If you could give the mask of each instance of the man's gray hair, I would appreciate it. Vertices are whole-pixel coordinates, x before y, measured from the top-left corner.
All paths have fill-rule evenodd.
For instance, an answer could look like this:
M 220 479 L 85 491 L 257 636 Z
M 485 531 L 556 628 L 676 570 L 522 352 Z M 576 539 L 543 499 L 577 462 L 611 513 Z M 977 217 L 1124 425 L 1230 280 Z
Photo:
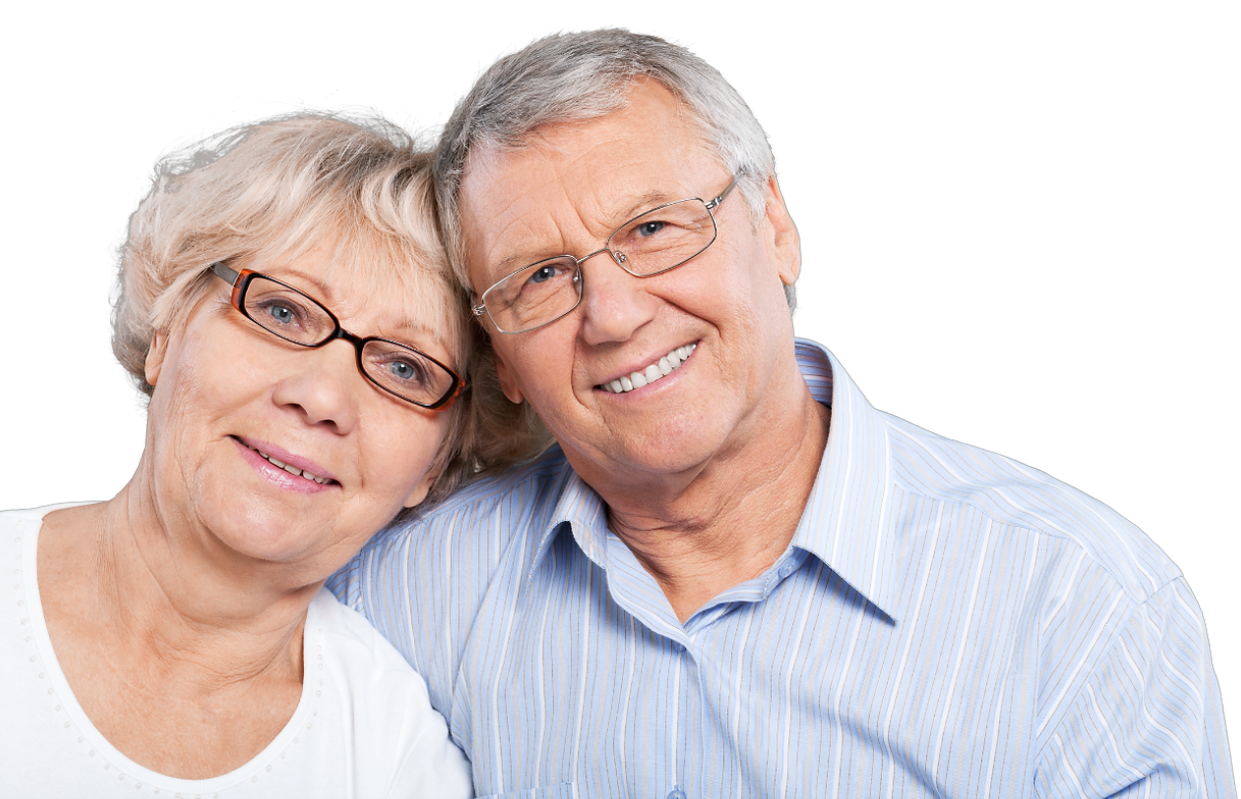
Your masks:
M 764 131 L 743 99 L 715 68 L 685 48 L 654 36 L 633 33 L 620 28 L 551 35 L 495 62 L 456 107 L 442 134 L 433 167 L 441 228 L 452 266 L 464 289 L 471 291 L 459 219 L 458 197 L 470 148 L 479 147 L 502 151 L 521 147 L 536 129 L 547 124 L 582 121 L 602 117 L 625 106 L 632 83 L 639 78 L 652 78 L 674 94 L 718 153 L 721 161 L 738 179 L 738 185 L 756 218 L 763 213 L 767 180 L 775 175 L 774 157 Z M 791 310 L 796 302 L 793 286 L 784 287 Z

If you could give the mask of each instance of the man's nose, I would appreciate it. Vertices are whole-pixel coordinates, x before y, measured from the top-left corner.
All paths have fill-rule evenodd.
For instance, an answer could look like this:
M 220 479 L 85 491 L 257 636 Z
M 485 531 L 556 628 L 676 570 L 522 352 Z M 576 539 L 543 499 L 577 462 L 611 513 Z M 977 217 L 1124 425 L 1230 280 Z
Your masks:
M 303 352 L 289 353 L 296 358 L 286 375 L 277 384 L 273 393 L 273 401 L 298 413 L 310 425 L 327 425 L 339 434 L 347 434 L 357 425 L 361 392 L 372 390 L 356 367 L 356 349 L 345 339 Z
M 582 336 L 591 345 L 628 340 L 639 328 L 654 317 L 658 301 L 648 292 L 643 280 L 630 274 L 620 267 L 606 249 L 587 256 L 581 263 L 583 284 L 582 309 Z

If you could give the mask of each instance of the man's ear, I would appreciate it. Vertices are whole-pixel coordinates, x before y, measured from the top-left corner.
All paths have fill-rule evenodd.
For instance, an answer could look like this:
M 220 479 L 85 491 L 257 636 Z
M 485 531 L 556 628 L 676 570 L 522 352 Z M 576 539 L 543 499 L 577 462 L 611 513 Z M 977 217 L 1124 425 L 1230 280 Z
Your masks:
M 152 386 L 156 385 L 167 352 L 168 336 L 157 332 L 153 336 L 146 357 L 144 365 L 144 376 L 147 383 Z
M 772 175 L 768 180 L 765 192 L 765 217 L 772 230 L 774 246 L 777 256 L 778 272 L 783 283 L 790 286 L 794 284 L 800 275 L 801 260 L 800 237 L 796 226 L 789 213 L 782 196 L 776 177 Z
M 501 354 L 493 349 L 495 356 L 495 367 L 500 384 L 504 394 L 513 404 L 520 404 L 524 398 L 524 394 L 514 371 L 507 363 Z

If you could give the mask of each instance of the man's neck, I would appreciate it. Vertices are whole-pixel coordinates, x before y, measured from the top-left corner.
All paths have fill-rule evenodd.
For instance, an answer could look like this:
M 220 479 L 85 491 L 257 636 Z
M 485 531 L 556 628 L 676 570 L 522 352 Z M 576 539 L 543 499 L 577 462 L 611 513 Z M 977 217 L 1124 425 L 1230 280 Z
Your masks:
M 621 538 L 660 586 L 682 624 L 707 602 L 730 587 L 763 574 L 785 552 L 795 533 L 816 478 L 830 427 L 830 409 L 816 402 L 802 383 L 794 408 L 787 408 L 778 425 L 766 427 L 761 437 L 736 452 L 705 464 L 691 475 L 677 475 L 640 487 L 588 480 L 608 505 L 609 528 Z

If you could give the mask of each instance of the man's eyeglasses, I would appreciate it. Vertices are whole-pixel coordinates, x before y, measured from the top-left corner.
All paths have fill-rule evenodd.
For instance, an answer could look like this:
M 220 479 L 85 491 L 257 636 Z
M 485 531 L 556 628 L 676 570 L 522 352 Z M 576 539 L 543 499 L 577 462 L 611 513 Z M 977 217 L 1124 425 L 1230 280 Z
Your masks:
M 629 220 L 610 234 L 602 248 L 579 258 L 563 255 L 542 260 L 507 275 L 482 293 L 480 304 L 472 309 L 475 316 L 487 315 L 500 333 L 512 334 L 526 332 L 558 320 L 575 309 L 581 300 L 583 289 L 582 262 L 606 251 L 618 266 L 631 275 L 641 278 L 661 274 L 684 264 L 708 248 L 716 238 L 717 230 L 712 213 L 736 186 L 735 176 L 719 195 L 709 201 L 691 198 L 657 206 Z
M 320 303 L 299 290 L 278 280 L 250 270 L 235 271 L 220 261 L 210 264 L 210 271 L 232 286 L 231 303 L 242 314 L 261 328 L 284 341 L 307 348 L 317 348 L 337 339 L 344 339 L 355 346 L 359 372 L 374 385 L 397 398 L 430 410 L 446 410 L 459 397 L 465 382 L 453 371 L 433 358 L 405 344 L 376 337 L 361 338 L 343 329 L 334 315 Z

